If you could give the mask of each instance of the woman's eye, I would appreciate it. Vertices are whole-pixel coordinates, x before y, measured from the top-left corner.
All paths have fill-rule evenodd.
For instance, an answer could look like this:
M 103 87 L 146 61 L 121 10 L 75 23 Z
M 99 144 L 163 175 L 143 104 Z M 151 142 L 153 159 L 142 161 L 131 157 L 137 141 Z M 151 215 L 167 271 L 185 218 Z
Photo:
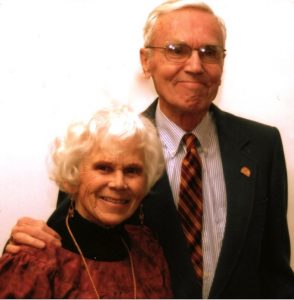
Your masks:
M 141 167 L 130 167 L 126 168 L 124 172 L 127 174 L 134 175 L 132 174 L 137 175 L 138 175 L 142 173 L 142 171 L 143 171 Z
M 101 163 L 97 163 L 96 165 L 95 163 L 93 169 L 96 170 L 100 171 L 107 172 L 111 171 L 112 168 L 110 168 L 112 167 L 106 164 Z

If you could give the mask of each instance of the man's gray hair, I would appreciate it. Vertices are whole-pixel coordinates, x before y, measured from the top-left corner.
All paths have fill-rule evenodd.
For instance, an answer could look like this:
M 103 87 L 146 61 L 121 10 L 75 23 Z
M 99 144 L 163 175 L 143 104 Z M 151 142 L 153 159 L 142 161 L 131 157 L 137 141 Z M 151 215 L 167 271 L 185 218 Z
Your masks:
M 205 3 L 201 1 L 195 0 L 168 0 L 153 9 L 149 15 L 145 24 L 144 29 L 144 45 L 145 47 L 149 45 L 153 36 L 154 32 L 154 28 L 157 21 L 160 16 L 167 13 L 184 8 L 188 8 L 189 7 L 208 12 L 215 16 L 218 21 L 223 34 L 223 38 L 224 44 L 226 39 L 226 28 L 224 23 L 222 19 L 216 15 L 210 6 Z

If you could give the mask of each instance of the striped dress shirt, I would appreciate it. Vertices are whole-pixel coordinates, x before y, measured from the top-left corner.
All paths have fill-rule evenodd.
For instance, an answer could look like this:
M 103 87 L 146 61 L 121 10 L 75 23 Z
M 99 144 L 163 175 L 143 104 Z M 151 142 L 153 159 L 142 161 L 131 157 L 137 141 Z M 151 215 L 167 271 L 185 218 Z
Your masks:
M 195 134 L 200 143 L 198 151 L 201 158 L 202 164 L 203 192 L 203 230 L 202 235 L 203 265 L 204 273 L 202 294 L 203 298 L 208 298 L 210 289 L 212 284 L 219 256 L 223 238 L 226 220 L 226 211 L 227 205 L 225 183 L 216 127 L 211 113 L 207 113 L 199 125 L 190 132 Z M 184 131 L 166 117 L 161 111 L 158 104 L 156 111 L 156 124 L 162 144 L 166 167 L 175 203 L 177 205 L 179 197 L 181 169 L 181 164 L 186 152 L 181 141 L 183 136 L 186 132 Z

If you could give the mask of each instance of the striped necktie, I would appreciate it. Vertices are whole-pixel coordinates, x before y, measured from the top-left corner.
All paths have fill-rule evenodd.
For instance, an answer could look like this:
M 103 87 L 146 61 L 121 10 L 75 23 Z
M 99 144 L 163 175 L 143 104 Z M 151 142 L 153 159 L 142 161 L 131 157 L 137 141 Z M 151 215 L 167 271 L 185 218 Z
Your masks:
M 202 173 L 201 160 L 196 148 L 197 144 L 197 139 L 194 134 L 189 133 L 184 135 L 183 142 L 185 144 L 187 152 L 182 162 L 180 189 L 178 209 L 184 233 L 188 242 L 191 255 L 191 259 L 197 278 L 202 286 L 203 272 L 202 242 L 202 223 L 203 209 L 202 186 Z

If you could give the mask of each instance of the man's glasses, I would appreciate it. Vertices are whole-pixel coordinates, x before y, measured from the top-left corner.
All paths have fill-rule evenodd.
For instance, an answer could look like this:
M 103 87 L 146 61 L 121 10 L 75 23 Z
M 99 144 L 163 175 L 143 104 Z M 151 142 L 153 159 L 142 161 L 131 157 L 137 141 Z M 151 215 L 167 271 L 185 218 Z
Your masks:
M 159 49 L 164 50 L 164 54 L 167 60 L 177 63 L 183 63 L 187 61 L 191 56 L 193 51 L 197 51 L 202 62 L 208 64 L 215 64 L 219 63 L 224 59 L 226 50 L 222 47 L 217 45 L 205 45 L 201 47 L 194 49 L 188 45 L 183 43 L 170 43 L 165 46 L 166 47 L 146 46 L 145 48 L 155 49 Z

